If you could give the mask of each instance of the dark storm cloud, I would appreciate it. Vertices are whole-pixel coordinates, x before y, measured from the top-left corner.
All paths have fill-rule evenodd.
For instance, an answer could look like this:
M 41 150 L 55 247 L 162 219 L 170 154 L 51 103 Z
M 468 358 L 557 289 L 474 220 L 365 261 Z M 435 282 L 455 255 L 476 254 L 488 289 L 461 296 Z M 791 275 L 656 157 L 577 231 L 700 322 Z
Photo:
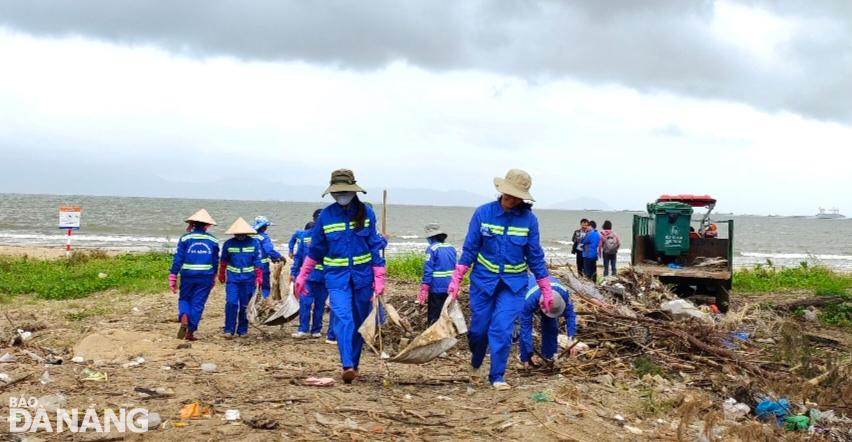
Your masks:
M 852 92 L 849 73 L 852 69 L 851 4 L 847 2 L 744 0 L 740 3 L 766 9 L 781 16 L 805 20 L 793 37 L 781 47 L 783 63 L 766 66 L 742 49 L 718 39 L 709 26 L 715 13 L 713 2 L 704 0 L 603 0 L 570 2 L 553 0 L 441 1 L 404 2 L 395 0 L 299 2 L 293 1 L 227 1 L 76 0 L 72 2 L 0 0 L 0 26 L 39 36 L 77 35 L 130 45 L 155 45 L 176 53 L 195 57 L 230 56 L 248 60 L 287 61 L 298 60 L 356 70 L 378 69 L 398 59 L 432 71 L 476 69 L 521 77 L 533 82 L 566 77 L 597 84 L 619 84 L 645 92 L 667 92 L 691 97 L 733 100 L 771 111 L 790 111 L 816 118 L 852 122 L 852 103 L 838 99 Z

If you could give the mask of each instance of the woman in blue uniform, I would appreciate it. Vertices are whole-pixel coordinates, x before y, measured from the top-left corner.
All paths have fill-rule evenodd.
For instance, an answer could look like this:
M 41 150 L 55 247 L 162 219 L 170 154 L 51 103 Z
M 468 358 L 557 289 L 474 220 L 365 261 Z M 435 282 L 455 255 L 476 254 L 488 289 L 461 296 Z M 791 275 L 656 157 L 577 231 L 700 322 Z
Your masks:
M 257 232 L 240 216 L 226 232 L 235 236 L 225 242 L 222 247 L 220 266 L 218 275 L 220 283 L 226 284 L 225 288 L 226 296 L 224 334 L 225 338 L 232 338 L 235 333 L 242 338 L 248 331 L 248 321 L 246 311 L 247 306 L 255 292 L 256 287 L 261 285 L 263 280 L 259 242 L 250 236 Z
M 215 283 L 219 254 L 219 245 L 217 239 L 207 232 L 208 228 L 216 223 L 204 208 L 185 220 L 187 226 L 186 233 L 179 238 L 169 276 L 169 285 L 173 293 L 177 293 L 177 277 L 180 273 L 180 290 L 178 304 L 178 317 L 180 324 L 177 338 L 193 341 L 197 339 L 195 333 L 198 327 L 206 302 Z
M 481 368 L 486 352 L 490 348 L 491 364 L 488 380 L 496 390 L 506 390 L 512 387 L 503 380 L 512 342 L 513 326 L 522 309 L 527 289 L 527 271 L 532 272 L 541 290 L 541 306 L 544 311 L 549 311 L 553 304 L 553 297 L 540 240 L 538 221 L 527 201 L 534 201 L 529 192 L 531 181 L 530 175 L 520 169 L 511 169 L 504 178 L 494 178 L 494 185 L 501 195 L 497 200 L 477 208 L 470 222 L 461 257 L 452 277 L 448 290 L 450 296 L 454 299 L 458 296 L 460 283 L 470 267 L 474 266 L 470 276 L 470 299 L 471 321 L 468 337 L 471 354 L 470 381 L 477 384 L 481 379 Z
M 356 182 L 353 172 L 344 168 L 332 172 L 330 185 L 322 195 L 332 194 L 336 202 L 323 209 L 312 230 L 311 243 L 296 280 L 295 289 L 298 296 L 307 293 L 306 283 L 315 266 L 321 262 L 323 266 L 323 274 L 330 301 L 330 307 L 334 315 L 334 329 L 343 370 L 342 378 L 345 383 L 350 383 L 358 377 L 358 369 L 363 340 L 357 329 L 371 311 L 373 295 L 381 296 L 384 292 L 385 278 L 385 263 L 380 252 L 383 241 L 376 229 L 376 219 L 373 210 L 358 199 L 357 192 L 367 193 Z

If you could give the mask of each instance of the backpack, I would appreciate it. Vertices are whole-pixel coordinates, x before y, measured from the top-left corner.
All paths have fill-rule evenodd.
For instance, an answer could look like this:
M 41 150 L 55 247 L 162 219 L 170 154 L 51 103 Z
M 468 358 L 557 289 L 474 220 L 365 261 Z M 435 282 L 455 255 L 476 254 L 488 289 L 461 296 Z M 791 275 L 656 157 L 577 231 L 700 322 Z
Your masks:
M 614 234 L 610 234 L 605 238 L 603 246 L 603 253 L 606 255 L 613 255 L 617 254 L 618 250 L 618 240 Z

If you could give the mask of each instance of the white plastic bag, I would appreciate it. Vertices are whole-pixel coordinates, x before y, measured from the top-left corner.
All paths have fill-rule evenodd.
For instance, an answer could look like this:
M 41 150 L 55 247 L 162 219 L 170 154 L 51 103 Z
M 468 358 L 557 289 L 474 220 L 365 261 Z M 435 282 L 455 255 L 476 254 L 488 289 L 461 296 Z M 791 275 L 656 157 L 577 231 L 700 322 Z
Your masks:
M 433 360 L 454 346 L 458 341 L 455 337 L 457 333 L 463 333 L 468 330 L 462 313 L 457 301 L 448 298 L 443 307 L 442 313 L 437 321 L 418 336 L 395 356 L 388 361 L 392 362 L 414 364 L 420 364 Z

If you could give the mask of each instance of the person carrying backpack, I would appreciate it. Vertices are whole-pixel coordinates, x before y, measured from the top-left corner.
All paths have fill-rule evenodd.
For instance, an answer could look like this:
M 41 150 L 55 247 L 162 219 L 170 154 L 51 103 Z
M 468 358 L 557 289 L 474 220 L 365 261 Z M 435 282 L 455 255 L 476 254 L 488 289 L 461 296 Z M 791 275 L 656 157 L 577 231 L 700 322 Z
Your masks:
M 599 254 L 603 256 L 604 277 L 609 276 L 610 267 L 613 276 L 615 276 L 617 271 L 616 268 L 617 254 L 621 245 L 619 236 L 612 229 L 612 223 L 607 219 L 602 226 Z

